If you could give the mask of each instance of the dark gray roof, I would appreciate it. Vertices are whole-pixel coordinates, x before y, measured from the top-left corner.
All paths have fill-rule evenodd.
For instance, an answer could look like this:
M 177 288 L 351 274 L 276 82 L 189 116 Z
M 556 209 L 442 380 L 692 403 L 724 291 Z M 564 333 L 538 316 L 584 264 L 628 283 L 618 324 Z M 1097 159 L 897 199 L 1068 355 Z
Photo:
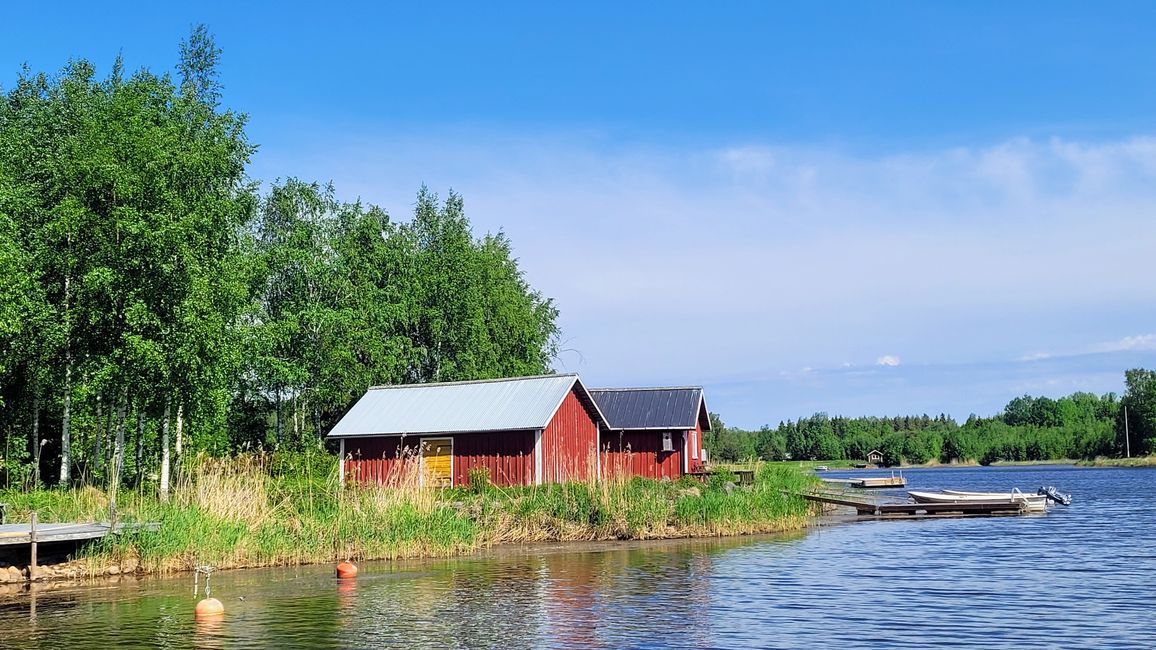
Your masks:
M 709 430 L 709 421 L 701 387 L 674 387 L 670 388 L 626 388 L 592 389 L 590 393 L 609 422 L 611 429 L 680 429 L 687 430 L 695 428 L 696 422 L 701 422 L 703 430 Z

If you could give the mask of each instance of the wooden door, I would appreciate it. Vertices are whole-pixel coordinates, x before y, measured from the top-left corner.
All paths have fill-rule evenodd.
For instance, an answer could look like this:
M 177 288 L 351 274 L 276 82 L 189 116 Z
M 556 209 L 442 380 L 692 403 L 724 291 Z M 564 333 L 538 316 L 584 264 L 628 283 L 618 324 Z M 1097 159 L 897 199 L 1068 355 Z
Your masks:
M 431 487 L 451 487 L 453 483 L 453 438 L 423 438 L 421 442 L 422 460 L 422 471 L 423 485 Z

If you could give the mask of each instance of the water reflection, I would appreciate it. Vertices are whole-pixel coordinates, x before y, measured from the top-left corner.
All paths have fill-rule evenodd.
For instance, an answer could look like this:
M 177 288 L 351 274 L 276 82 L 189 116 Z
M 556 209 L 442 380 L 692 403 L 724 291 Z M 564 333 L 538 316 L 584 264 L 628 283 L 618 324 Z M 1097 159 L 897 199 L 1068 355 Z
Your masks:
M 158 647 L 163 648 L 650 648 L 945 647 L 962 644 L 1001 648 L 1098 647 L 1150 647 L 1145 595 L 1156 593 L 1156 553 L 1149 541 L 1156 514 L 1144 501 L 1156 470 L 1015 469 L 923 470 L 906 473 L 913 486 L 994 489 L 1052 483 L 1077 494 L 1076 506 L 1038 517 L 861 523 L 822 528 L 785 538 L 749 538 L 531 548 L 452 560 L 363 564 L 356 580 L 338 580 L 330 567 L 221 572 L 213 577 L 213 595 L 226 604 L 224 619 L 194 622 L 191 578 L 124 580 L 80 588 L 37 585 L 15 597 L 0 597 L 0 646 L 18 648 Z

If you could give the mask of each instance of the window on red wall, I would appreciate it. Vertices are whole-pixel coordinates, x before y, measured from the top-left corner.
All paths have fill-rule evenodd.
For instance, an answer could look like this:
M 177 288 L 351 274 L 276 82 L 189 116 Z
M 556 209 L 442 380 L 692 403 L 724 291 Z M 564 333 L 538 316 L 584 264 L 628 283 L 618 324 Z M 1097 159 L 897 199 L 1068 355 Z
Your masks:
M 691 459 L 698 459 L 697 435 L 697 431 L 691 431 L 690 435 Z

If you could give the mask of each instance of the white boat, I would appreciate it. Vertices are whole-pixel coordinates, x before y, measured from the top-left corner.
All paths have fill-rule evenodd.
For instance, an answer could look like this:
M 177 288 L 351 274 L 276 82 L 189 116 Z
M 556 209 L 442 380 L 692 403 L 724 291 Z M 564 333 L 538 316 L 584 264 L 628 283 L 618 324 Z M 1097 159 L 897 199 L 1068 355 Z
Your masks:
M 1041 512 L 1046 511 L 1048 500 L 1047 495 L 1027 494 L 1023 493 L 1015 489 L 1008 493 L 951 491 L 945 490 L 938 492 L 909 491 L 908 494 L 918 503 L 1019 503 L 1023 510 L 1029 512 Z
M 980 496 L 1000 499 L 1007 498 L 1014 498 L 1023 494 L 1017 489 L 1013 488 L 1013 491 L 1009 493 L 1001 492 L 980 492 L 943 489 L 942 493 L 949 494 L 967 496 Z M 1041 487 L 1035 495 L 1044 496 L 1057 503 L 1064 505 L 1071 505 L 1071 495 L 1063 494 L 1059 493 L 1054 487 Z

